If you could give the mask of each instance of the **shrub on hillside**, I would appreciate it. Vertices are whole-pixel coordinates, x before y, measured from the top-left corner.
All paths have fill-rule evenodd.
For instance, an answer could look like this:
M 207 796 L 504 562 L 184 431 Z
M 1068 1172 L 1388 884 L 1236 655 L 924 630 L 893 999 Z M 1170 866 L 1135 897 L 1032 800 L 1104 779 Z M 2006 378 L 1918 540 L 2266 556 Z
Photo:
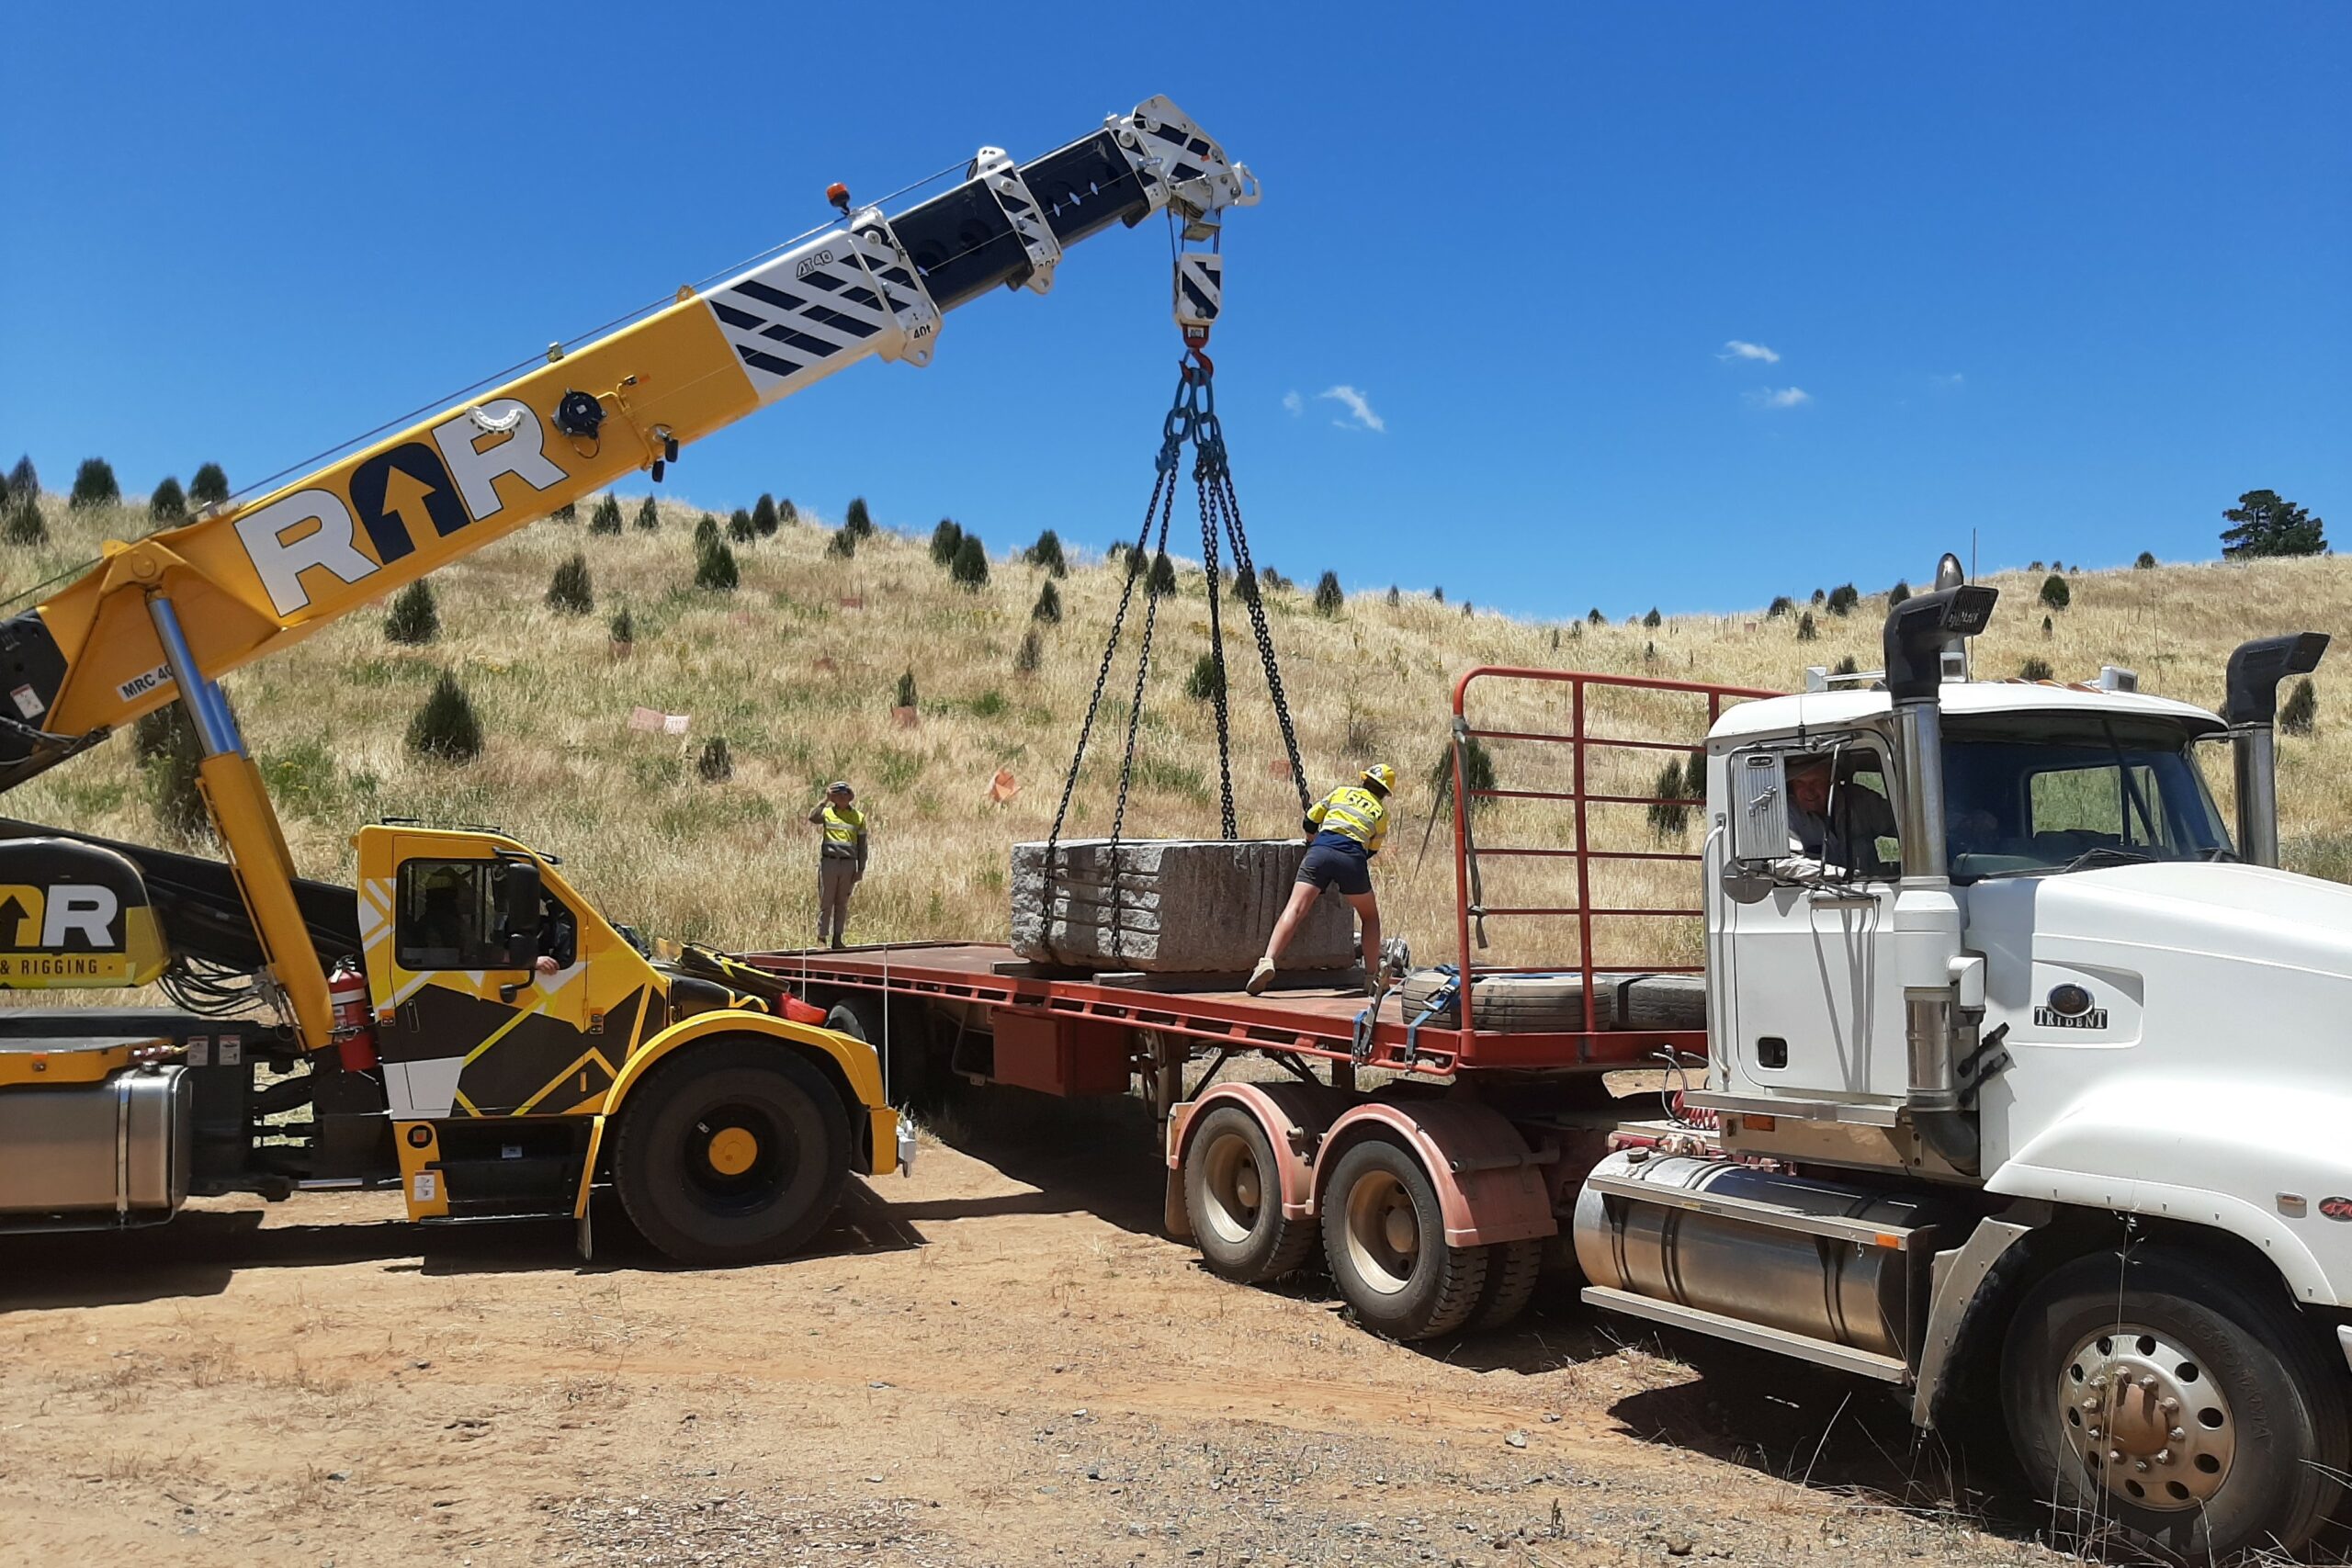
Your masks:
M 1462 742 L 1464 750 L 1462 763 L 1465 787 L 1472 792 L 1496 788 L 1497 777 L 1492 756 L 1478 736 L 1469 736 Z M 1453 794 L 1454 750 L 1450 744 L 1442 750 L 1427 774 L 1432 797 L 1431 813 L 1450 808 Z M 1473 795 L 1473 808 L 1488 803 Z
M 2287 734 L 2297 736 L 2309 736 L 2315 727 L 2316 697 L 2312 681 L 2305 676 L 2292 688 L 2287 702 L 2280 706 L 2278 717 L 2278 728 Z
M 28 455 L 22 455 L 8 475 L 7 487 L 9 494 L 19 497 L 38 495 L 40 488 L 39 475 L 32 460 Z
M 37 498 L 31 494 L 24 494 L 7 507 L 4 528 L 0 526 L 0 536 L 10 545 L 35 546 L 47 542 L 45 521 Z
M 1859 673 L 1859 665 L 1855 656 L 1849 654 L 1839 657 L 1830 672 L 1836 675 L 1855 675 Z
M 1270 591 L 1283 591 L 1295 587 L 1294 581 L 1270 567 L 1259 567 L 1258 571 L 1259 582 L 1262 589 Z
M 1912 596 L 1912 590 L 1905 580 L 1898 580 L 1889 590 L 1887 595 L 1890 609 L 1899 605 L 1907 601 Z
M 705 513 L 698 520 L 693 540 L 693 547 L 697 554 L 719 543 L 721 538 L 721 532 L 715 516 Z
M 915 679 L 910 669 L 903 671 L 897 683 L 894 697 L 894 706 L 900 708 L 915 708 L 918 705 L 918 694 Z
M 960 586 L 976 591 L 989 581 L 989 561 L 984 545 L 977 535 L 965 534 L 960 538 L 950 570 L 951 579 Z
M 788 498 L 782 498 L 777 501 L 776 511 L 777 523 L 781 525 L 796 525 L 799 520 L 796 504 Z
M 634 519 L 635 525 L 639 530 L 650 532 L 658 529 L 660 525 L 659 512 L 655 498 L 649 494 L 642 499 L 636 512 Z
M 2030 656 L 2021 664 L 2019 673 L 2022 679 L 2034 682 L 2045 682 L 2053 679 L 2053 669 L 2048 660 L 2039 656 Z
M 1826 592 L 1822 588 L 1816 587 L 1810 595 L 1810 604 L 1816 608 L 1824 606 L 1826 599 Z
M 2143 550 L 2134 562 L 2135 570 L 2146 570 L 2155 568 L 2158 564 L 2157 558 L 2151 551 Z
M 731 544 L 749 545 L 758 537 L 757 529 L 749 513 L 741 509 L 737 509 L 727 524 L 725 532 Z M 717 520 L 706 513 L 707 518 L 715 524 Z
M 575 552 L 556 569 L 545 596 L 547 605 L 561 614 L 585 615 L 594 608 L 593 580 L 583 554 Z
M 591 514 L 588 531 L 591 535 L 605 536 L 616 536 L 622 532 L 623 521 L 620 506 L 616 498 L 608 493 L 599 498 Z
M 721 783 L 732 777 L 733 766 L 729 743 L 723 736 L 712 736 L 703 743 L 696 760 L 696 773 L 705 783 Z
M 633 616 L 628 605 L 623 604 L 607 624 L 611 642 L 624 647 L 633 647 L 636 632 Z
M 842 531 L 861 540 L 873 535 L 876 531 L 867 504 L 863 497 L 855 497 L 850 502 L 844 516 Z
M 1792 599 L 1786 595 L 1780 595 L 1773 598 L 1766 613 L 1767 618 L 1776 618 L 1792 613 L 1794 607 Z
M 960 525 L 949 519 L 943 518 L 934 527 L 930 543 L 930 556 L 933 564 L 945 568 L 952 568 L 964 536 Z
M 1261 590 L 1258 579 L 1253 570 L 1245 568 L 1237 573 L 1233 582 L 1233 591 L 1236 598 L 1245 604 L 1254 606 L 1261 603 Z
M 1654 802 L 1645 808 L 1648 824 L 1654 835 L 1662 840 L 1680 837 L 1686 829 L 1690 809 L 1686 797 L 1704 792 L 1703 761 L 1692 757 L 1687 773 L 1682 758 L 1670 759 L 1653 783 Z
M 1442 604 L 1445 601 L 1444 591 L 1441 585 L 1434 585 L 1430 591 L 1433 603 Z
M 1177 589 L 1177 580 L 1171 558 L 1164 549 L 1157 553 L 1152 563 L 1148 585 L 1149 592 L 1156 596 L 1172 594 Z
M 209 831 L 209 817 L 198 779 L 203 749 L 192 720 L 182 704 L 175 701 L 141 717 L 134 726 L 133 745 L 153 818 L 167 836 L 183 840 L 198 839 Z
M 2052 640 L 2054 636 L 2054 624 L 2051 615 L 2046 615 L 2042 617 L 2041 626 L 2041 632 L 2045 640 Z
M 435 640 L 441 627 L 435 593 L 428 581 L 420 578 L 396 594 L 384 622 L 383 632 L 388 641 L 411 646 L 428 644 Z
M 1602 626 L 1605 622 L 1606 617 L 1598 606 L 1594 606 L 1589 612 L 1587 619 L 1589 624 L 1595 626 Z
M 406 748 L 415 755 L 454 764 L 468 763 L 479 756 L 483 747 L 483 732 L 470 700 L 451 672 L 445 671 L 411 722 L 406 734 Z
M 1212 653 L 1204 652 L 1197 656 L 1185 682 L 1185 694 L 1193 700 L 1206 702 L 1221 696 L 1226 688 L 1223 670 Z
M 1015 671 L 1024 675 L 1035 673 L 1042 664 L 1042 641 L 1036 628 L 1033 626 L 1025 630 L 1017 650 L 1014 664 Z
M 2068 607 L 2071 600 L 2071 591 L 2065 580 L 2054 572 L 2045 578 L 2039 591 L 2039 601 L 2053 610 L 2063 611 Z
M 161 523 L 183 520 L 187 513 L 186 495 L 175 477 L 167 476 L 157 484 L 150 498 L 149 508 L 151 518 Z
M 1815 640 L 1818 635 L 1816 622 L 1811 611 L 1807 610 L 1801 615 L 1797 624 L 1796 636 L 1798 641 L 1809 641 Z
M 1385 602 L 1388 607 L 1397 607 L 1401 605 L 1401 591 L 1396 585 L 1392 584 L 1385 595 Z
M 844 527 L 834 532 L 829 539 L 826 552 L 829 557 L 845 559 L 854 558 L 858 537 Z
M 1830 614 L 1842 617 L 1849 615 L 1859 603 L 1860 595 L 1854 585 L 1849 581 L 1830 591 L 1826 601 L 1826 607 Z
M 718 592 L 732 592 L 739 587 L 740 580 L 738 561 L 733 550 L 724 543 L 714 540 L 709 546 L 698 550 L 695 583 L 697 588 Z
M 79 510 L 91 507 L 117 505 L 119 501 L 119 490 L 110 464 L 101 457 L 85 458 L 78 468 L 69 498 L 69 509 Z
M 1645 628 L 1655 629 L 1662 626 L 1662 616 L 1659 609 L 1654 606 L 1644 617 L 1643 624 Z
M 1336 572 L 1326 570 L 1319 578 L 1313 600 L 1313 606 L 1317 613 L 1328 616 L 1336 616 L 1345 605 L 1345 596 Z
M 577 521 L 577 502 L 568 502 L 555 509 L 549 515 L 550 520 L 558 524 L 570 525 Z
M 1048 624 L 1058 624 L 1062 617 L 1060 598 L 1053 581 L 1049 579 L 1041 584 L 1041 591 L 1031 611 L 1031 619 L 1035 622 Z
M 217 462 L 207 462 L 198 468 L 188 486 L 188 496 L 192 504 L 199 507 L 227 502 L 231 491 L 224 470 Z
M 1045 569 L 1052 578 L 1066 577 L 1068 569 L 1062 546 L 1056 532 L 1049 527 L 1042 531 L 1036 541 L 1023 554 L 1028 564 Z
M 779 520 L 776 505 L 771 494 L 763 491 L 746 517 L 752 530 L 762 536 L 771 536 L 777 530 Z

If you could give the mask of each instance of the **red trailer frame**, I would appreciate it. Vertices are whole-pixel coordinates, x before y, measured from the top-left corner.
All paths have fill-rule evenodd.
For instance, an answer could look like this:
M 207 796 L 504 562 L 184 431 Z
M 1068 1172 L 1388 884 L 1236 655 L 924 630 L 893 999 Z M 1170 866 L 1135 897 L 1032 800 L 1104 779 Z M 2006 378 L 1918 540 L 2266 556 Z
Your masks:
M 927 942 L 829 951 L 790 951 L 742 955 L 745 962 L 808 987 L 973 1004 L 1025 1030 L 1046 1025 L 1061 1037 L 1107 1029 L 1159 1032 L 1226 1052 L 1252 1050 L 1328 1061 L 1343 1073 L 1360 1066 L 1425 1077 L 1494 1071 L 1588 1073 L 1642 1064 L 1662 1048 L 1703 1052 L 1704 1031 L 1600 1029 L 1593 1014 L 1595 920 L 1690 918 L 1699 909 L 1593 907 L 1590 863 L 1605 860 L 1699 862 L 1696 852 L 1589 850 L 1590 806 L 1704 806 L 1690 798 L 1592 793 L 1586 784 L 1592 754 L 1616 750 L 1693 751 L 1704 739 L 1637 739 L 1587 733 L 1589 693 L 1600 687 L 1691 694 L 1704 698 L 1710 728 L 1727 702 L 1780 694 L 1769 691 L 1624 676 L 1481 665 L 1462 676 L 1453 692 L 1454 799 L 1550 799 L 1573 805 L 1576 842 L 1570 846 L 1489 846 L 1474 842 L 1469 807 L 1454 811 L 1457 961 L 1465 996 L 1480 977 L 1531 971 L 1476 964 L 1471 926 L 1481 918 L 1577 917 L 1580 942 L 1576 970 L 1584 976 L 1585 1028 L 1566 1032 L 1522 1033 L 1476 1029 L 1475 1005 L 1456 1001 L 1457 1027 L 1414 1027 L 1387 1008 L 1365 1024 L 1366 999 L 1314 989 L 1250 996 L 1242 991 L 1172 992 L 999 971 L 1016 958 L 1003 944 Z M 1472 739 L 1562 744 L 1572 748 L 1571 788 L 1566 791 L 1466 786 L 1464 742 Z M 1481 907 L 1472 899 L 1477 857 L 1568 857 L 1577 860 L 1577 902 L 1572 906 Z M 1565 733 L 1472 728 L 1464 702 L 1474 684 L 1508 680 L 1566 686 L 1570 715 Z

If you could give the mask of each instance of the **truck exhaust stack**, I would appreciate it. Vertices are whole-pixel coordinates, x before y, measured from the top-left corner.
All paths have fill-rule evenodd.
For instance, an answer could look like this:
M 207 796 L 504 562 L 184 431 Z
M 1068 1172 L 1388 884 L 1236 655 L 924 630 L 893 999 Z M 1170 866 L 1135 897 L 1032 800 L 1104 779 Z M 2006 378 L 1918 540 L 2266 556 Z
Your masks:
M 2307 674 L 2317 668 L 2331 638 L 2325 634 L 2306 632 L 2278 637 L 2251 640 L 2233 649 L 2226 667 L 2226 695 L 2221 715 L 2229 726 L 2233 746 L 2239 852 L 2250 863 L 2276 868 L 2279 864 L 2274 728 L 2278 683 L 2290 675 Z

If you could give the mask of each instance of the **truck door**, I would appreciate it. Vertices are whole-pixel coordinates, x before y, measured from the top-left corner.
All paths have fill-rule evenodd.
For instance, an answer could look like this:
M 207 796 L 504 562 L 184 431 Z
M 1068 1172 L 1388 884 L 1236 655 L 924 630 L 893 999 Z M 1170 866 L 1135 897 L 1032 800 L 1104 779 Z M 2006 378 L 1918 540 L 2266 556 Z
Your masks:
M 1903 1093 L 1905 1080 L 1904 1007 L 1891 946 L 1891 919 L 1899 880 L 1899 855 L 1883 751 L 1875 737 L 1858 734 L 1821 741 L 1786 761 L 1792 854 L 1775 866 L 1771 889 L 1752 904 L 1728 904 L 1732 1046 L 1727 1060 L 1729 1086 L 1736 1092 L 1777 1092 L 1799 1098 L 1872 1099 Z
M 497 852 L 479 839 L 452 842 L 435 836 L 401 834 L 392 840 L 386 876 L 362 878 L 387 906 L 384 928 L 368 945 L 370 986 L 379 1011 L 378 1039 L 393 1115 L 435 1117 L 566 1111 L 608 1088 L 616 1065 L 588 1032 L 587 979 L 577 952 L 578 921 L 558 896 L 541 886 L 537 863 L 516 852 Z M 543 974 L 535 962 L 545 953 L 556 972 Z M 577 1094 L 571 1088 L 583 1072 L 591 1082 Z

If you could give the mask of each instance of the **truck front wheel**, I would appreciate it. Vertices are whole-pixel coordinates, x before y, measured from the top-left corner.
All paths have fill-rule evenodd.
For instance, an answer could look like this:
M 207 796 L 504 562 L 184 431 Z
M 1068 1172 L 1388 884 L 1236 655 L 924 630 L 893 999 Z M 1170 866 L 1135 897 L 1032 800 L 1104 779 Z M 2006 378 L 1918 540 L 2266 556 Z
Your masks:
M 2284 1302 L 2236 1279 L 2229 1267 L 2182 1250 L 2152 1247 L 2080 1258 L 2054 1271 L 2022 1301 L 2005 1344 L 2000 1380 L 2006 1424 L 2026 1475 L 2060 1520 L 2078 1520 L 2086 1535 L 2117 1527 L 2142 1544 L 2186 1560 L 2230 1559 L 2253 1549 L 2296 1550 L 2320 1528 L 2339 1498 L 2348 1444 L 2343 1371 L 2324 1359 L 2311 1328 Z
M 1448 1247 L 1435 1186 L 1414 1155 L 1397 1145 L 1375 1138 L 1356 1144 L 1341 1156 L 1324 1191 L 1321 1224 L 1327 1261 L 1335 1287 L 1363 1325 L 1387 1337 L 1410 1342 L 1459 1328 L 1478 1305 L 1488 1266 L 1487 1247 Z
M 689 1046 L 660 1065 L 630 1095 L 621 1113 L 613 1160 L 615 1183 L 631 1222 L 662 1254 L 692 1267 L 724 1267 L 771 1260 L 800 1248 L 833 1213 L 848 1177 L 850 1139 L 847 1117 L 838 1094 L 817 1069 L 786 1049 L 736 1038 Z

